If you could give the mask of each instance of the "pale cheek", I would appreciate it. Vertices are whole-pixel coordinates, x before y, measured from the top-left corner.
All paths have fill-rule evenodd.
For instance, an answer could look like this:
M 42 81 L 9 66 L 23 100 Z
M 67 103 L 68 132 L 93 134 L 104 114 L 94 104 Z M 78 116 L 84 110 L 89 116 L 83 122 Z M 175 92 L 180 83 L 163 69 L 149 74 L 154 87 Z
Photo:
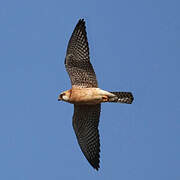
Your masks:
M 68 101 L 70 99 L 66 96 L 63 96 L 63 100 Z

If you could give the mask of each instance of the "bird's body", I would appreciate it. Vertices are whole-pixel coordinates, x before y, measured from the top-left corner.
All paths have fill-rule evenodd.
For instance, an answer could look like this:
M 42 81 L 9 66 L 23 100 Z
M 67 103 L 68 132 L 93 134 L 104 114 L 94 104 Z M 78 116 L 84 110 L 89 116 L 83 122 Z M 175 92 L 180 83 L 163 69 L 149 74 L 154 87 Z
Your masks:
M 74 104 L 73 126 L 78 142 L 83 153 L 90 164 L 91 164 L 97 171 L 99 167 L 100 147 L 99 132 L 98 127 L 101 108 L 101 103 L 108 102 L 122 103 L 131 104 L 133 100 L 133 96 L 131 92 L 111 92 L 103 90 L 99 88 L 94 70 L 89 57 L 89 49 L 86 31 L 85 22 L 83 19 L 80 19 L 77 24 L 72 34 L 68 44 L 65 61 L 65 66 L 70 78 L 72 86 L 70 90 L 65 91 L 60 94 L 58 99 L 69 103 Z
M 79 104 L 83 105 L 84 104 L 89 105 L 93 105 L 105 102 L 107 102 L 109 98 L 110 99 L 114 97 L 114 98 L 117 96 L 107 91 L 103 90 L 99 88 L 85 88 L 73 87 L 73 88 L 62 93 L 68 94 L 69 96 L 70 97 L 66 99 L 64 96 L 66 102 L 68 102 L 74 104 Z

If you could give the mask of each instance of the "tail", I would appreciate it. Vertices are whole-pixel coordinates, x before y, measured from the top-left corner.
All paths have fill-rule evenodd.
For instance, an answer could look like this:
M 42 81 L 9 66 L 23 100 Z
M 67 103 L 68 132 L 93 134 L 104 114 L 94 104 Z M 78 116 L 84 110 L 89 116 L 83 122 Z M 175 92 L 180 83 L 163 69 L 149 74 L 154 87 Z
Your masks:
M 131 104 L 133 102 L 134 98 L 131 92 L 110 92 L 115 95 L 117 96 L 115 97 L 109 98 L 109 102 L 115 102 L 124 103 Z

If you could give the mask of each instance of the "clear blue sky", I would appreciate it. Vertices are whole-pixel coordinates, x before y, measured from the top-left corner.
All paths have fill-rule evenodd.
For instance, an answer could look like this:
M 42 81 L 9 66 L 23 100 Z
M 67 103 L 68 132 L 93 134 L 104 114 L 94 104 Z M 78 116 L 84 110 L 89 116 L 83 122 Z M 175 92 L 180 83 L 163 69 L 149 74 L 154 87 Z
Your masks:
M 90 180 L 94 179 L 105 180 L 113 179 L 130 180 L 180 180 L 180 175 L 180 40 L 180 2 L 176 0 L 135 0 L 99 1 L 93 0 L 85 1 L 33 0 L 29 1 L 23 0 L 1 0 L 0 5 L 0 140 L 0 180 L 40 180 L 83 179 Z M 81 152 L 76 140 L 72 125 L 73 105 L 57 101 L 58 94 L 70 87 L 70 81 L 64 66 L 64 61 L 67 44 L 73 30 L 79 18 L 85 18 L 87 27 L 91 61 L 94 66 L 98 79 L 100 87 L 112 91 L 132 91 L 135 98 L 133 105 L 119 104 L 103 104 L 100 122 L 101 152 L 101 168 L 97 173 L 88 163 Z

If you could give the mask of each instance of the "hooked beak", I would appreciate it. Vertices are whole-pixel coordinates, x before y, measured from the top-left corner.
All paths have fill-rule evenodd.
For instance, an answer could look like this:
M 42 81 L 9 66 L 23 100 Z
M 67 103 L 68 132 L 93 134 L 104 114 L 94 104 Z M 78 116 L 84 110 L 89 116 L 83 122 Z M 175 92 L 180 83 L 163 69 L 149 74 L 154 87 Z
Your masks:
M 59 94 L 58 101 L 61 101 L 62 99 L 60 95 Z

